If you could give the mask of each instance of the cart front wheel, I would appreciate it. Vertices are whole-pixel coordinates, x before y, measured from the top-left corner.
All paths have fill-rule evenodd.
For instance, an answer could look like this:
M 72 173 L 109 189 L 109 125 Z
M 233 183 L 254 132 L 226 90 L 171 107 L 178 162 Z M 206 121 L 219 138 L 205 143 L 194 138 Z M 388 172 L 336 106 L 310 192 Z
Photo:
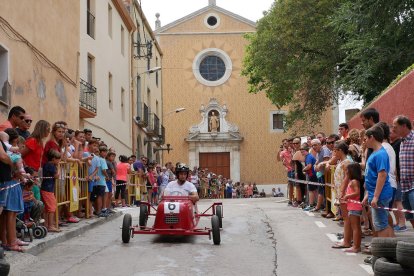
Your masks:
M 213 242 L 215 245 L 219 245 L 221 241 L 220 237 L 220 233 L 219 218 L 217 215 L 213 215 L 211 219 L 212 229 Z
M 123 219 L 122 232 L 122 239 L 123 243 L 129 243 L 131 230 L 132 223 L 132 219 L 131 214 L 125 214 Z

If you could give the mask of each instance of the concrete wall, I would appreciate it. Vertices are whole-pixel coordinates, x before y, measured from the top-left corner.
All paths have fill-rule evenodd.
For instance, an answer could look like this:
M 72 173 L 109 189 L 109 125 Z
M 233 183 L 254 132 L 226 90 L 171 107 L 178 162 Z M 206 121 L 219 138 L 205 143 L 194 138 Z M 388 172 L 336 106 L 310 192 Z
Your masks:
M 369 104 L 363 108 L 363 110 L 367 108 L 375 108 L 379 111 L 380 115 L 380 120 L 391 124 L 394 117 L 398 115 L 404 115 L 408 116 L 412 120 L 414 120 L 414 110 L 413 106 L 414 98 L 414 69 L 396 84 L 383 93 L 379 97 Z M 361 123 L 360 117 L 360 113 L 357 113 L 349 122 L 350 128 L 362 128 Z
M 11 106 L 20 105 L 25 108 L 28 113 L 32 115 L 34 120 L 45 119 L 52 123 L 58 120 L 65 120 L 72 128 L 77 128 L 79 124 L 79 92 L 77 80 L 79 41 L 79 1 L 51 0 L 40 0 L 36 1 L 26 0 L 15 1 L 11 0 L 2 0 L 0 4 L 0 16 L 5 20 L 24 38 L 43 54 L 58 68 L 68 76 L 69 82 L 60 76 L 55 68 L 50 68 L 43 59 L 36 57 L 32 49 L 25 44 L 14 40 L 15 36 L 9 32 L 13 39 L 8 36 L 3 29 L 0 29 L 0 45 L 8 51 L 8 80 L 11 86 Z M 0 103 L 0 122 L 7 118 L 8 107 Z
M 191 126 L 199 124 L 201 120 L 199 110 L 202 104 L 207 105 L 211 97 L 216 99 L 221 105 L 225 104 L 228 108 L 227 121 L 238 126 L 241 134 L 244 138 L 240 148 L 240 180 L 255 182 L 259 184 L 286 183 L 286 173 L 282 165 L 276 161 L 276 154 L 283 138 L 288 136 L 283 133 L 271 131 L 270 113 L 277 110 L 266 97 L 264 93 L 254 94 L 248 94 L 247 79 L 241 76 L 242 62 L 247 41 L 243 36 L 243 32 L 254 32 L 255 28 L 228 15 L 214 11 L 220 18 L 220 26 L 212 30 L 205 25 L 203 20 L 211 11 L 206 12 L 172 28 L 159 33 L 159 41 L 164 53 L 163 64 L 164 114 L 179 107 L 186 107 L 185 111 L 164 118 L 166 129 L 166 141 L 175 149 L 168 154 L 164 153 L 164 160 L 175 162 L 188 162 L 189 156 L 188 144 L 185 139 Z M 231 59 L 233 68 L 230 78 L 222 85 L 211 87 L 201 84 L 194 76 L 192 67 L 194 59 L 198 53 L 207 48 L 215 48 L 223 50 Z M 319 129 L 327 133 L 332 133 L 332 115 L 329 111 L 321 121 L 324 126 Z M 220 30 L 219 34 L 214 33 Z
M 114 147 L 118 154 L 130 155 L 132 152 L 132 133 L 131 129 L 132 121 L 130 94 L 131 40 L 130 35 L 127 27 L 114 5 L 113 1 L 107 0 L 99 0 L 91 1 L 93 7 L 92 11 L 95 16 L 95 37 L 93 38 L 87 34 L 87 0 L 80 0 L 80 77 L 87 82 L 87 65 L 88 55 L 94 56 L 93 84 L 97 90 L 97 117 L 85 119 L 81 121 L 82 127 L 93 129 L 93 136 L 98 137 L 105 141 L 108 145 Z M 108 29 L 108 5 L 112 6 L 112 38 L 110 35 Z M 109 102 L 109 74 L 112 74 L 112 103 Z M 124 50 L 123 55 L 121 49 L 121 25 L 124 31 Z M 122 113 L 122 97 L 121 90 L 123 89 L 124 98 L 123 102 L 124 110 Z

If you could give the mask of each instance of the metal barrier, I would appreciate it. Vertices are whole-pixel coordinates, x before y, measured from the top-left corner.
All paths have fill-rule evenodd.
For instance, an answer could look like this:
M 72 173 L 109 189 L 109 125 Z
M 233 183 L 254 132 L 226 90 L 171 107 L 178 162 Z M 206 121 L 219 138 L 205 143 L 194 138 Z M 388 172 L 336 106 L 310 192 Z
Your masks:
M 87 175 L 88 177 L 88 166 L 86 162 L 82 162 L 80 166 L 78 163 L 72 163 L 60 162 L 58 166 L 59 178 L 55 180 L 55 195 L 57 203 L 57 208 L 55 213 L 56 225 L 57 229 L 59 226 L 59 207 L 66 205 L 68 209 L 67 212 L 74 212 L 79 210 L 80 202 L 85 202 L 85 212 L 86 218 L 89 218 L 89 197 Z
M 337 208 L 334 204 L 334 203 L 336 196 L 335 189 L 328 185 L 325 186 L 326 211 L 330 211 L 335 214 L 336 214 L 337 210 Z M 332 183 L 334 179 L 335 167 L 336 166 L 330 166 L 330 171 L 326 170 L 324 175 L 325 179 L 325 183 Z
M 136 174 L 128 174 L 127 189 L 127 201 L 130 206 L 134 203 L 133 200 L 139 201 L 143 201 L 147 191 L 144 178 L 139 176 Z

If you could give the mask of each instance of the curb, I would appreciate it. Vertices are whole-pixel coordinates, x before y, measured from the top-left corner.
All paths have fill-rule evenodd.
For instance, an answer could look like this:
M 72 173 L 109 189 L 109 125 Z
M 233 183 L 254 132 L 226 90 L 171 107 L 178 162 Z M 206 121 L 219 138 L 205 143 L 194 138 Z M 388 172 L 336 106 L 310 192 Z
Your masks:
M 20 265 L 24 263 L 29 263 L 35 260 L 37 258 L 35 256 L 41 253 L 45 250 L 55 245 L 80 235 L 91 229 L 110 221 L 114 220 L 124 214 L 124 211 L 119 211 L 106 218 L 97 218 L 88 220 L 88 219 L 82 221 L 78 224 L 74 224 L 70 226 L 70 228 L 60 233 L 49 234 L 45 239 L 39 240 L 34 239 L 32 244 L 27 247 L 25 253 L 20 253 L 16 252 L 6 251 L 6 255 L 4 259 L 11 264 L 12 268 Z
M 62 235 L 57 235 L 52 239 L 40 242 L 32 247 L 28 248 L 28 249 L 25 253 L 31 254 L 35 256 L 41 253 L 46 249 L 57 244 L 73 238 L 84 233 L 89 230 L 97 226 L 101 225 L 105 223 L 113 220 L 121 216 L 124 212 L 120 211 L 106 218 L 102 218 L 94 219 L 94 221 L 84 221 L 85 225 L 71 231 L 64 232 Z

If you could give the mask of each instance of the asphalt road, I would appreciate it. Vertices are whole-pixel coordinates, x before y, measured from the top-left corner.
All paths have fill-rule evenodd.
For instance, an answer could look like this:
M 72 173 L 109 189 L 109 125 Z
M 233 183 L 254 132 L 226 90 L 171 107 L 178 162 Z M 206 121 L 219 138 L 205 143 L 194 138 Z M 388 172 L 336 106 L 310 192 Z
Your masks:
M 207 236 L 187 237 L 165 237 L 149 235 L 137 235 L 127 244 L 122 244 L 120 226 L 122 222 L 122 217 L 95 228 L 85 234 L 57 245 L 32 258 L 31 262 L 17 271 L 13 271 L 13 275 L 161 275 L 307 275 L 342 275 L 346 276 L 361 275 L 374 275 L 368 266 L 363 264 L 364 254 L 347 254 L 337 249 L 331 249 L 335 234 L 342 229 L 334 222 L 317 216 L 311 216 L 299 209 L 286 206 L 286 203 L 278 203 L 276 198 L 265 199 L 239 199 L 223 200 L 224 208 L 223 229 L 221 233 L 221 245 L 217 246 Z M 138 223 L 139 208 L 130 208 L 125 211 L 132 214 L 134 224 Z M 199 210 L 203 210 L 211 204 L 212 200 L 204 200 L 199 203 Z M 202 218 L 199 226 L 210 226 L 210 218 Z M 151 219 L 148 225 L 152 225 Z

